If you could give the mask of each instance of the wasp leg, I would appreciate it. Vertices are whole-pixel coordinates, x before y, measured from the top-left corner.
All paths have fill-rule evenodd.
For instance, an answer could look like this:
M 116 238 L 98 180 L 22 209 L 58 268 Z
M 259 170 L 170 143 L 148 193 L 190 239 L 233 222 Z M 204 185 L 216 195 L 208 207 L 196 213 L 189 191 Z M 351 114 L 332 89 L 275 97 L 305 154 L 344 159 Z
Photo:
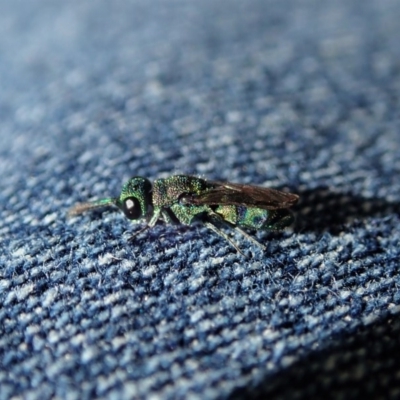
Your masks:
M 153 227 L 156 223 L 160 216 L 161 210 L 158 210 L 158 211 L 154 213 L 147 225 L 132 234 L 131 239 L 131 240 L 133 239 L 141 233 L 145 231 L 151 227 Z
M 145 226 L 141 229 L 140 229 L 132 234 L 130 238 L 132 240 L 141 233 L 147 230 L 151 226 L 147 225 Z
M 235 230 L 239 232 L 245 237 L 259 247 L 263 250 L 265 251 L 266 250 L 266 246 L 265 246 L 258 241 L 253 237 L 247 233 L 247 232 L 236 226 L 235 225 Z
M 235 242 L 231 240 L 229 236 L 215 226 L 212 222 L 206 221 L 204 221 L 204 225 L 222 237 L 230 243 L 242 256 L 246 257 L 244 254 L 236 244 Z
M 171 217 L 167 211 L 163 210 L 161 213 L 163 219 L 166 224 L 172 224 L 176 223 Z
M 151 218 L 149 222 L 148 223 L 148 227 L 153 227 L 156 223 L 160 217 L 161 211 L 161 209 L 157 209 L 159 210 L 154 211 L 154 213 Z

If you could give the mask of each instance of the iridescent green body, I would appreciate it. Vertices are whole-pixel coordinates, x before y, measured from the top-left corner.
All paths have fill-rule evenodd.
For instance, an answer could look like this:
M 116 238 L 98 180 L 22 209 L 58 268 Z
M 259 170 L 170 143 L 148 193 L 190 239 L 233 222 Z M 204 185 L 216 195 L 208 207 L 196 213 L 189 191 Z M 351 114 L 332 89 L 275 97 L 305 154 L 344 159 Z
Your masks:
M 178 175 L 156 180 L 152 186 L 148 179 L 141 177 L 133 177 L 123 186 L 120 196 L 116 198 L 108 198 L 89 203 L 79 204 L 71 210 L 70 214 L 78 214 L 86 210 L 113 204 L 122 210 L 127 218 L 134 220 L 146 218 L 148 222 L 148 227 L 152 227 L 160 219 L 167 223 L 177 222 L 188 225 L 195 221 L 201 221 L 208 227 L 226 239 L 240 251 L 236 245 L 217 225 L 227 224 L 233 227 L 255 243 L 264 248 L 261 244 L 240 228 L 259 230 L 275 230 L 282 229 L 293 222 L 292 214 L 286 209 L 298 201 L 298 196 L 294 194 L 281 192 L 277 190 L 246 185 L 208 181 L 200 178 L 184 175 Z
M 267 210 L 259 208 L 230 205 L 225 206 L 220 206 L 216 207 L 215 212 L 223 217 L 223 219 L 233 225 L 237 225 L 247 229 L 262 230 L 280 230 L 290 225 L 293 221 L 293 215 L 287 210 Z
M 202 205 L 198 206 L 190 205 L 184 205 L 180 204 L 180 199 L 187 194 L 199 194 L 207 190 L 207 184 L 203 179 L 182 175 L 178 175 L 167 178 L 154 181 L 152 196 L 154 214 L 160 213 L 166 222 L 172 222 L 175 216 L 178 221 L 183 224 L 188 225 L 192 223 L 193 219 L 204 213 L 208 213 L 210 209 L 209 207 Z M 169 209 L 172 213 L 172 215 L 168 211 Z

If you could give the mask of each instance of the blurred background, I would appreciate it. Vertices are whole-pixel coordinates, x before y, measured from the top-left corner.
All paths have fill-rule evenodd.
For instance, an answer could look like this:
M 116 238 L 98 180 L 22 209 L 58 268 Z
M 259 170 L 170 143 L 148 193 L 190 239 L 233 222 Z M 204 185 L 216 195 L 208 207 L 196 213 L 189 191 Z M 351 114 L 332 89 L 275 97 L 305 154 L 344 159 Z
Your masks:
M 4 2 L 0 6 L 0 399 L 17 398 L 194 398 L 305 397 L 326 391 L 334 398 L 380 395 L 397 398 L 400 387 L 394 380 L 398 370 L 400 282 L 398 269 L 399 249 L 400 154 L 399 137 L 400 46 L 400 2 L 393 0 L 274 1 L 202 0 L 64 1 L 39 0 Z M 153 180 L 179 173 L 207 178 L 275 187 L 300 194 L 294 227 L 279 233 L 259 232 L 255 237 L 267 246 L 265 254 L 239 236 L 233 236 L 249 258 L 244 258 L 212 232 L 200 226 L 159 225 L 131 240 L 136 227 L 112 209 L 68 220 L 67 211 L 76 202 L 118 195 L 123 181 L 137 174 Z

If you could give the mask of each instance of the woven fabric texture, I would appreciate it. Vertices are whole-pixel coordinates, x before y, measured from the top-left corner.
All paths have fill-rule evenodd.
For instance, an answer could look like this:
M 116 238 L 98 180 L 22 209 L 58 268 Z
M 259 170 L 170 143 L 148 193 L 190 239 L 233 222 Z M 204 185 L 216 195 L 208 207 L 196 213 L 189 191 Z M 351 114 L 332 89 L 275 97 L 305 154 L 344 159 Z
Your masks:
M 370 395 L 379 398 L 399 398 L 400 306 L 400 116 L 400 4 L 397 0 L 269 1 L 120 0 L 0 1 L 0 399 L 172 399 L 309 398 L 313 393 L 339 399 Z M 235 232 L 229 232 L 247 257 L 238 254 L 229 243 L 200 224 L 189 226 L 159 224 L 131 239 L 140 226 L 130 223 L 121 213 L 110 208 L 68 219 L 68 209 L 78 202 L 118 195 L 124 181 L 137 174 L 153 180 L 179 173 L 201 176 L 210 179 L 269 186 L 297 193 L 302 197 L 295 209 L 296 223 L 284 232 L 259 232 L 254 235 L 267 247 L 265 253 Z

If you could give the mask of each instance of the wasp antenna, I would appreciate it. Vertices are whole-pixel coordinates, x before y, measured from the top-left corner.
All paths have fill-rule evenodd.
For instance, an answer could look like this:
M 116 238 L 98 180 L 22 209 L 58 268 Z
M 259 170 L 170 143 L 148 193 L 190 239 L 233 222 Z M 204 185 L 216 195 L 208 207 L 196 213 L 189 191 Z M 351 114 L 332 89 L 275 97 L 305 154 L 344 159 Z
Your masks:
M 90 210 L 102 207 L 111 205 L 115 205 L 118 199 L 119 198 L 104 198 L 106 199 L 101 199 L 96 201 L 83 203 L 79 203 L 74 206 L 69 210 L 68 215 L 70 217 L 78 215 L 87 211 Z

